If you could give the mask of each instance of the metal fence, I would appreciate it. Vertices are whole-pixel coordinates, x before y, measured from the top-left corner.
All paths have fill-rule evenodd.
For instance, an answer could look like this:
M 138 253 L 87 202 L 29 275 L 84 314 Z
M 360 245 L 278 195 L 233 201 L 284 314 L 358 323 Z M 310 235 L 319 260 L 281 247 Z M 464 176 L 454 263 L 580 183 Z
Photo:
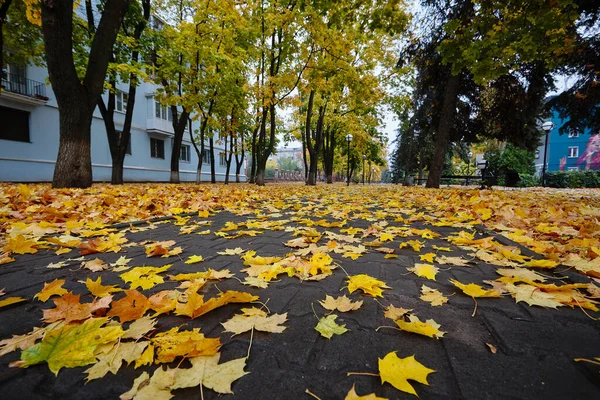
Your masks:
M 47 100 L 46 93 L 46 86 L 44 83 L 25 78 L 19 75 L 7 73 L 4 73 L 1 80 L 1 86 L 6 91 L 31 97 Z

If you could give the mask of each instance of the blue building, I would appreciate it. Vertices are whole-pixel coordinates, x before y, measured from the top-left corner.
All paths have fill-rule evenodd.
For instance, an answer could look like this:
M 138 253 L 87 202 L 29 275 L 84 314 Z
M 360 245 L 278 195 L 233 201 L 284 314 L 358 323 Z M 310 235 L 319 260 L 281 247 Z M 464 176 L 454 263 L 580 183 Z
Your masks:
M 548 135 L 548 156 L 546 161 L 547 167 L 546 171 L 575 171 L 589 169 L 597 170 L 600 169 L 600 136 L 598 131 L 594 132 L 590 130 L 567 132 L 561 135 L 558 130 L 569 120 L 560 118 L 557 112 L 553 112 L 549 120 L 553 122 L 554 126 Z M 541 143 L 536 153 L 536 173 L 541 176 L 543 167 L 546 136 L 541 137 Z
M 45 68 L 30 66 L 20 68 L 9 65 L 2 68 L 0 99 L 0 181 L 27 182 L 43 182 L 52 180 L 59 144 L 59 118 L 58 109 L 51 86 L 46 83 L 48 74 Z M 130 148 L 124 162 L 124 181 L 168 181 L 170 176 L 170 157 L 172 149 L 174 131 L 172 125 L 170 108 L 162 105 L 153 98 L 158 87 L 150 83 L 143 83 L 138 87 L 132 121 Z M 96 108 L 92 124 L 91 152 L 94 181 L 111 181 L 111 158 L 105 128 L 100 113 Z M 180 180 L 185 181 L 195 181 L 198 158 L 191 141 L 189 126 L 184 135 L 180 158 Z M 115 121 L 117 129 L 124 124 L 128 85 L 117 86 Z M 216 144 L 214 153 L 217 180 L 224 181 L 227 160 L 222 145 Z M 202 181 L 210 181 L 209 153 L 207 149 L 203 158 Z M 235 182 L 235 156 L 231 164 L 230 181 Z M 199 121 L 194 121 L 192 130 L 198 129 Z M 240 179 L 246 181 L 244 165 Z

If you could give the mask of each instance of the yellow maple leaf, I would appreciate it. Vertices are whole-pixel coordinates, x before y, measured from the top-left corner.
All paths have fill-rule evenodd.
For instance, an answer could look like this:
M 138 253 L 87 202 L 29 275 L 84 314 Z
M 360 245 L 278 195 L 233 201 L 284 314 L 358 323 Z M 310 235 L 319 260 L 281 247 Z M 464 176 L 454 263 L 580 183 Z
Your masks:
M 523 265 L 529 267 L 542 268 L 546 268 L 550 269 L 555 267 L 559 264 L 557 262 L 552 260 L 543 259 L 541 260 L 531 260 L 522 264 Z
M 31 240 L 26 238 L 21 234 L 14 236 L 9 236 L 7 242 L 3 248 L 3 251 L 18 254 L 34 254 L 38 252 L 37 248 L 38 244 L 35 240 Z
M 0 300 L 0 308 L 10 305 L 20 303 L 28 300 L 26 298 L 18 297 L 9 297 L 2 300 Z
M 252 308 L 250 309 L 245 309 L 243 315 L 235 315 L 227 321 L 221 324 L 225 328 L 225 332 L 231 332 L 235 335 L 255 329 L 261 331 L 275 333 L 281 333 L 287 328 L 281 325 L 287 320 L 287 313 L 281 314 L 274 314 L 270 316 L 253 311 L 259 309 Z
M 413 310 L 411 309 L 405 309 L 401 307 L 396 307 L 390 304 L 385 310 L 384 317 L 389 319 L 396 320 L 401 319 L 404 315 L 408 314 Z
M 479 285 L 472 283 L 468 284 L 464 284 L 454 279 L 449 281 L 455 286 L 462 290 L 466 295 L 473 297 L 502 297 L 500 293 L 493 289 L 485 289 Z
M 389 400 L 386 398 L 378 397 L 373 393 L 366 395 L 360 396 L 356 393 L 355 389 L 355 385 L 353 385 L 349 392 L 347 394 L 344 400 Z
M 409 332 L 415 333 L 437 339 L 441 338 L 447 332 L 439 331 L 440 325 L 435 322 L 434 320 L 430 319 L 423 322 L 415 315 L 411 315 L 408 317 L 408 321 L 401 319 L 395 321 L 398 326 L 403 330 Z
M 54 295 L 61 296 L 69 292 L 61 286 L 65 283 L 65 280 L 56 279 L 49 283 L 44 283 L 44 288 L 33 297 L 45 303 L 50 297 Z
M 436 254 L 434 253 L 427 253 L 419 256 L 421 261 L 426 261 L 432 263 L 433 263 L 436 256 Z
M 359 289 L 363 291 L 364 293 L 374 297 L 382 297 L 383 289 L 392 289 L 384 283 L 384 282 L 365 274 L 361 274 L 348 277 L 348 289 L 350 294 Z
M 173 264 L 168 264 L 161 267 L 136 267 L 120 275 L 121 279 L 125 282 L 130 282 L 130 289 L 135 289 L 139 287 L 145 290 L 149 289 L 159 284 L 164 283 L 164 278 L 158 273 L 164 272 L 170 268 Z
M 100 276 L 94 281 L 89 278 L 87 278 L 85 282 L 86 286 L 90 293 L 96 297 L 104 297 L 114 293 L 124 291 L 116 285 L 104 286 L 101 282 L 102 278 Z
M 204 261 L 203 257 L 200 255 L 192 255 L 183 263 L 188 264 L 192 264 Z
M 427 379 L 428 375 L 436 371 L 428 368 L 424 366 L 415 359 L 414 355 L 401 359 L 396 354 L 396 352 L 390 352 L 382 359 L 378 359 L 379 371 L 382 384 L 388 382 L 397 389 L 410 394 L 417 395 L 415 390 L 408 380 L 412 380 L 429 386 Z
M 439 269 L 433 265 L 416 263 L 414 267 L 407 267 L 407 270 L 414 273 L 417 276 L 426 278 L 430 280 L 434 280 L 435 282 L 435 277 Z

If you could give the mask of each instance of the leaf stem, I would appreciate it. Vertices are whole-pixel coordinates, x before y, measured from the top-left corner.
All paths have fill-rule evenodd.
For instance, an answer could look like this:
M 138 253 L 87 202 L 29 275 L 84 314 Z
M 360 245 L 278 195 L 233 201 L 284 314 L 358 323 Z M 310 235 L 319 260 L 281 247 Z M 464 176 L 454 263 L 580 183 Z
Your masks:
M 313 393 L 308 389 L 307 390 L 306 388 L 305 393 L 313 397 L 318 400 L 321 400 L 318 396 Z
M 363 372 L 349 372 L 348 371 L 347 376 L 355 375 L 359 375 L 372 376 L 378 377 L 381 375 L 379 374 Z

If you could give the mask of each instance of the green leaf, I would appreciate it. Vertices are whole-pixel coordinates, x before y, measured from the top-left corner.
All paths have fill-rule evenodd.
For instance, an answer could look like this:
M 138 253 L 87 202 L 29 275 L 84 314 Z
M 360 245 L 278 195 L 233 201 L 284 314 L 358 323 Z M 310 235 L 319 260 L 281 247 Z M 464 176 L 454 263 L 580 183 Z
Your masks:
M 349 330 L 345 328 L 345 325 L 338 325 L 335 321 L 338 315 L 332 314 L 327 316 L 320 319 L 315 329 L 316 330 L 321 333 L 322 336 L 329 339 L 335 334 L 339 335 L 343 334 Z

